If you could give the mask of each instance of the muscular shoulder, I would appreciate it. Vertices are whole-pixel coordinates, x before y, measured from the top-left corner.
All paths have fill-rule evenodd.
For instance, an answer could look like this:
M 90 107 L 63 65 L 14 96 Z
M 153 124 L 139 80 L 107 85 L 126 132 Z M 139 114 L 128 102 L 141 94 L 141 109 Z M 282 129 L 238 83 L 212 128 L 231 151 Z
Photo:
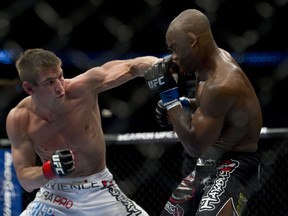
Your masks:
M 84 93 L 86 96 L 88 92 L 97 92 L 97 89 L 102 82 L 103 82 L 105 74 L 102 72 L 101 67 L 94 67 L 85 72 L 80 74 L 76 76 L 71 79 L 65 79 L 66 91 L 70 97 L 82 97 Z
M 26 100 L 28 99 L 23 99 L 17 106 L 10 110 L 10 111 L 7 116 L 6 121 L 6 128 L 7 134 L 10 140 L 14 143 L 23 136 L 24 132 L 27 128 L 29 124 L 29 115 L 31 107 L 27 104 L 30 102 Z
M 241 96 L 243 93 L 243 88 L 245 88 L 241 79 L 238 74 L 241 71 L 235 70 L 228 73 L 223 73 L 220 75 L 206 81 L 201 95 L 201 103 L 204 109 L 215 111 L 217 113 L 225 113 L 229 111 Z
M 219 99 L 219 98 L 232 97 L 236 96 L 240 91 L 238 90 L 241 90 L 240 85 L 241 87 L 241 82 L 238 82 L 241 80 L 236 79 L 230 75 L 226 74 L 225 76 L 218 76 L 214 78 L 207 81 L 205 85 L 205 90 L 204 92 L 213 98 L 215 97 Z
M 214 75 L 210 80 L 209 78 L 209 83 L 212 91 L 216 92 L 214 93 L 219 93 L 224 96 L 226 95 L 231 96 L 236 96 L 237 94 L 242 92 L 247 84 L 249 84 L 249 81 L 246 76 L 242 69 L 239 66 L 232 58 L 231 60 L 227 60 L 227 59 L 221 63 L 220 64 L 217 68 L 217 69 Z
M 7 124 L 17 124 L 16 126 L 18 127 L 25 126 L 28 120 L 29 112 L 30 109 L 31 111 L 31 107 L 30 103 L 29 98 L 26 98 L 20 102 L 17 106 L 10 110 L 7 116 Z

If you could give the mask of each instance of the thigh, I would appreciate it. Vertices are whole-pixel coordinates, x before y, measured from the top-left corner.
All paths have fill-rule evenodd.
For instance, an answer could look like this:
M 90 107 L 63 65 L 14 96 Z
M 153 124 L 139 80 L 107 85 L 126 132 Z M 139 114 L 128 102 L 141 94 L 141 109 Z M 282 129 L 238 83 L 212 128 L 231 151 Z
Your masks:
M 237 159 L 226 159 L 220 161 L 216 168 L 217 171 L 215 177 L 212 176 L 210 184 L 205 188 L 204 193 L 201 199 L 197 212 L 197 216 L 210 216 L 220 215 L 221 211 L 230 211 L 228 215 L 241 215 L 242 212 L 253 191 L 253 186 L 249 182 L 254 178 L 258 177 L 252 173 L 257 174 L 257 170 L 258 164 L 253 160 L 239 158 Z
M 70 197 L 56 191 L 57 192 L 52 192 L 51 190 L 47 190 L 43 188 L 40 188 L 32 202 L 30 202 L 26 209 L 22 212 L 21 216 L 26 216 L 31 215 L 35 216 L 46 215 L 64 216 L 69 214 L 71 215 L 75 215 L 79 214 L 79 207 L 73 198 Z
M 209 178 L 209 174 L 213 171 L 213 167 L 200 167 L 202 168 L 196 166 L 192 173 L 191 173 L 185 178 L 181 182 L 174 191 L 170 197 L 161 213 L 161 216 L 169 216 L 173 215 L 182 216 L 186 215 L 188 216 L 195 215 L 201 198 L 203 193 L 203 187 L 204 187 L 203 183 L 204 179 Z
M 135 216 L 148 216 L 148 213 L 134 201 L 124 194 L 122 190 L 118 186 L 114 181 L 112 184 L 102 189 L 96 193 L 90 192 L 86 199 L 82 200 L 83 204 L 82 208 L 85 215 L 110 216 L 128 216 L 126 215 Z
M 56 216 L 78 215 L 117 216 L 148 216 L 147 212 L 136 203 L 125 195 L 120 189 L 114 181 L 110 181 L 109 184 L 101 184 L 101 187 L 96 187 L 94 183 L 85 183 L 76 188 L 74 187 L 69 190 L 54 190 L 50 188 L 41 188 L 36 195 L 35 199 L 28 205 L 26 209 L 20 216 L 37 216 L 43 215 L 47 216 L 51 215 Z M 61 186 L 57 189 L 63 189 Z

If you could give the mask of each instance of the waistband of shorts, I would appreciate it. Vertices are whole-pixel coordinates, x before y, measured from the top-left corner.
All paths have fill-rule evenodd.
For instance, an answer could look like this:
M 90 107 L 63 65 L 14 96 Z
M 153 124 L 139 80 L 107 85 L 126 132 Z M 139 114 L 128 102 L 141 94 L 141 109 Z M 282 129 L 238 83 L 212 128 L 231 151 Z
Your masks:
M 231 151 L 224 153 L 224 154 L 221 159 L 231 159 L 241 157 L 257 157 L 257 152 L 240 152 Z
M 210 159 L 199 157 L 196 162 L 196 165 L 199 166 L 213 166 L 215 165 L 217 161 L 213 159 Z
M 97 173 L 93 174 L 89 176 L 78 177 L 68 178 L 56 178 L 52 180 L 49 181 L 49 183 L 59 183 L 64 184 L 62 183 L 69 184 L 73 184 L 73 185 L 89 183 L 100 181 L 109 181 L 113 180 L 113 176 L 112 174 L 106 166 L 103 170 Z
M 196 162 L 196 165 L 199 166 L 212 166 L 216 165 L 219 161 L 227 159 L 235 159 L 241 157 L 247 157 L 254 158 L 258 159 L 257 154 L 257 152 L 236 152 L 230 151 L 223 154 L 222 157 L 217 160 L 205 157 L 199 157 Z

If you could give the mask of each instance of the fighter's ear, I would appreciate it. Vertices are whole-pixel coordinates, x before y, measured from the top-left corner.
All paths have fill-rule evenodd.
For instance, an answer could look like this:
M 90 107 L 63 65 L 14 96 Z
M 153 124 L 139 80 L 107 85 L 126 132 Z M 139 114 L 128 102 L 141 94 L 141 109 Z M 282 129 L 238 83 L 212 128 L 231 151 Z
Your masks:
M 194 34 L 192 32 L 188 32 L 187 34 L 190 38 L 192 40 L 191 47 L 194 47 L 198 42 L 198 37 Z
M 24 90 L 27 94 L 32 95 L 34 93 L 32 84 L 28 82 L 24 81 L 22 84 L 22 86 Z

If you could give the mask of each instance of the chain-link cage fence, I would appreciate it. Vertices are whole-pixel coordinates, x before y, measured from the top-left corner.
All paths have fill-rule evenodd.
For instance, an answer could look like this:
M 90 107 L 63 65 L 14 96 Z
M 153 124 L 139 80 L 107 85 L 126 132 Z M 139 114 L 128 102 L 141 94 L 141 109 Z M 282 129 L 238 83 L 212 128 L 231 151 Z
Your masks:
M 182 11 L 189 8 L 201 9 L 209 18 L 215 39 L 218 45 L 233 54 L 252 82 L 260 101 L 264 119 L 264 125 L 270 127 L 288 127 L 287 104 L 283 103 L 283 95 L 287 90 L 288 75 L 287 32 L 284 25 L 288 15 L 288 0 L 270 1 L 266 0 L 248 1 L 237 0 L 231 1 L 160 1 L 156 0 L 142 1 L 114 1 L 108 0 L 54 1 L 20 0 L 6 1 L 2 0 L 0 4 L 0 64 L 1 68 L 0 81 L 0 136 L 6 138 L 5 123 L 7 112 L 24 97 L 14 64 L 15 57 L 26 48 L 41 47 L 55 51 L 62 59 L 65 77 L 69 78 L 91 68 L 113 59 L 123 59 L 149 53 L 160 57 L 168 51 L 165 42 L 165 32 L 170 21 Z M 193 169 L 195 160 L 187 155 L 179 142 L 171 138 L 160 142 L 153 140 L 143 143 L 136 139 L 127 140 L 119 145 L 110 140 L 107 149 L 107 160 L 108 166 L 122 190 L 130 197 L 139 203 L 152 216 L 159 214 L 171 193 L 181 180 Z M 102 125 L 105 133 L 117 133 L 155 131 L 160 129 L 154 120 L 154 111 L 157 98 L 150 94 L 141 81 L 136 80 L 102 94 L 99 103 L 103 110 L 112 111 L 112 117 L 103 119 Z M 260 139 L 259 152 L 262 163 L 262 187 L 250 201 L 245 216 L 283 216 L 288 215 L 287 192 L 285 176 L 287 175 L 287 139 L 282 136 L 265 136 Z M 23 191 L 23 208 L 34 198 L 35 193 L 27 193 Z

